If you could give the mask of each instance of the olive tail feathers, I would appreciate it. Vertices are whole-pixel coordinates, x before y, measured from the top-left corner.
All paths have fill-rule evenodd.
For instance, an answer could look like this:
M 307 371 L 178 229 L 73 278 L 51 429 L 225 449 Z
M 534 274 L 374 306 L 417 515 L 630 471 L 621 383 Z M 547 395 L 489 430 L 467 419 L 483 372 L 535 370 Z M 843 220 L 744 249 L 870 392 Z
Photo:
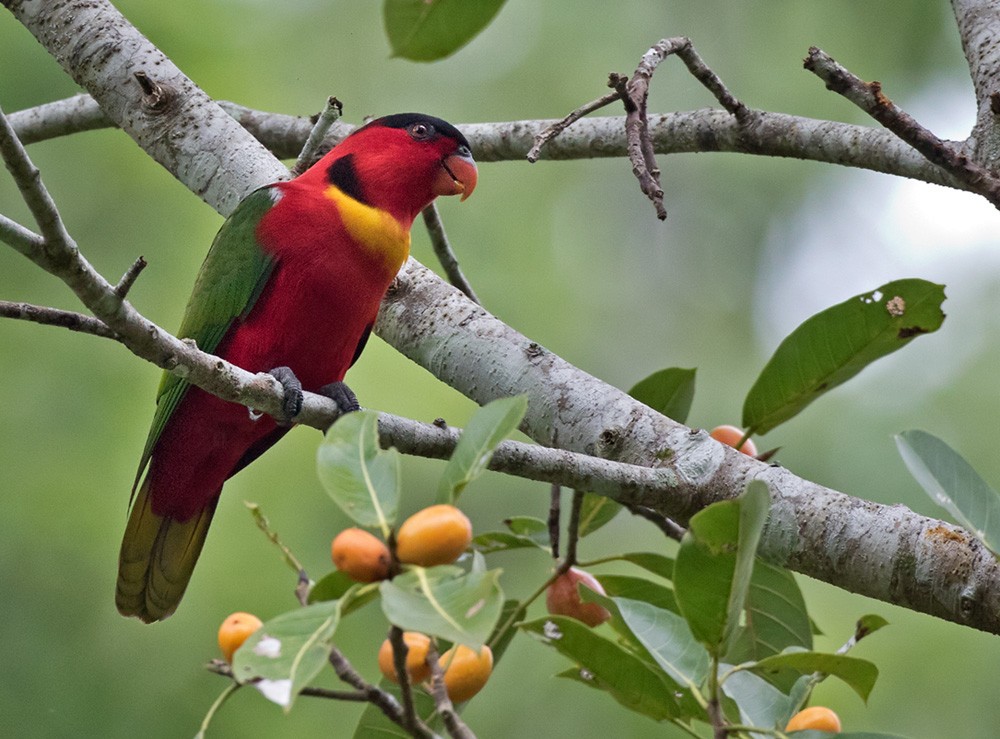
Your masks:
M 196 514 L 185 521 L 156 514 L 152 508 L 147 479 L 137 491 L 121 547 L 116 592 L 116 605 L 121 615 L 137 617 L 147 624 L 164 619 L 173 613 L 183 596 L 202 548 L 216 507 L 217 497 Z

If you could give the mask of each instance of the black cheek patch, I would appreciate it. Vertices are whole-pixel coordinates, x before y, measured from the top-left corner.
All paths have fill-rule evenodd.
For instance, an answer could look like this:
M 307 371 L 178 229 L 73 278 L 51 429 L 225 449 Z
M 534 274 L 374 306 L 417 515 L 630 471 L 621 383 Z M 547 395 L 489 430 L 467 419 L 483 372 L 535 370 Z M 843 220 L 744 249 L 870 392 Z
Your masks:
M 349 154 L 334 161 L 327 170 L 327 179 L 330 184 L 336 187 L 347 195 L 362 203 L 369 204 L 365 196 L 354 165 L 353 154 Z

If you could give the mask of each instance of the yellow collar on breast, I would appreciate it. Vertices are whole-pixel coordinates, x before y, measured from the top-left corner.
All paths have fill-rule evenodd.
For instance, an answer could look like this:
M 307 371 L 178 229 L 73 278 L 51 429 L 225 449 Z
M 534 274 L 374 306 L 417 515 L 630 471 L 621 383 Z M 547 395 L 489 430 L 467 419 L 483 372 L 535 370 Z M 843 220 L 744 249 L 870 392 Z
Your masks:
M 334 185 L 325 189 L 325 196 L 336 205 L 342 222 L 349 235 L 360 245 L 373 254 L 383 257 L 387 266 L 397 272 L 408 256 L 410 245 L 410 232 L 393 216 L 387 211 L 367 205 L 348 195 Z

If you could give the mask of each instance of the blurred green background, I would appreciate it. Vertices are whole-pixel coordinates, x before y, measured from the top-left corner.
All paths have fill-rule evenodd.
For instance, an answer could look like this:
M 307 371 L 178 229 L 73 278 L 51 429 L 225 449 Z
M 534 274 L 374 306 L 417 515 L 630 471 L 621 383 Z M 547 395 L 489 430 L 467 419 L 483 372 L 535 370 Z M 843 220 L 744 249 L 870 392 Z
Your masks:
M 974 197 L 878 175 L 803 162 L 732 155 L 686 155 L 662 160 L 670 219 L 659 224 L 623 160 L 482 164 L 476 197 L 439 206 L 466 271 L 489 310 L 579 367 L 623 388 L 664 366 L 698 366 L 698 391 L 689 423 L 706 427 L 738 421 L 743 396 L 782 335 L 815 311 L 894 278 L 920 277 L 948 284 L 945 327 L 867 371 L 759 442 L 797 474 L 851 494 L 941 515 L 904 471 L 890 435 L 913 426 L 935 432 L 964 453 L 988 480 L 1000 481 L 995 422 L 1000 414 L 999 343 L 993 325 L 1000 261 L 994 238 L 1000 215 Z M 112 605 L 116 560 L 130 486 L 150 418 L 158 371 L 111 342 L 14 321 L 0 324 L 0 672 L 0 717 L 9 736 L 190 737 L 224 682 L 201 667 L 215 655 L 216 625 L 232 610 L 251 610 L 265 618 L 293 607 L 293 578 L 244 510 L 243 500 L 256 501 L 316 578 L 330 569 L 328 541 L 346 522 L 317 484 L 312 463 L 319 434 L 301 429 L 228 485 L 197 573 L 177 615 L 152 628 L 120 617 Z M 892 97 L 944 136 L 964 138 L 975 114 L 971 86 L 947 3 L 650 1 L 615 4 L 510 0 L 487 31 L 450 59 L 427 66 L 390 58 L 377 2 L 118 1 L 123 12 L 212 96 L 267 110 L 309 115 L 332 93 L 344 101 L 347 120 L 407 110 L 425 110 L 455 123 L 557 117 L 604 92 L 607 72 L 632 70 L 644 51 L 661 37 L 686 34 L 735 93 L 753 107 L 868 124 L 864 116 L 800 67 L 808 46 L 818 45 L 866 79 L 878 78 Z M 36 144 L 30 150 L 82 250 L 102 273 L 115 280 L 140 253 L 151 263 L 130 295 L 138 309 L 167 328 L 177 327 L 193 278 L 221 219 L 116 130 Z M 893 731 L 915 737 L 995 737 L 1000 714 L 994 681 L 1000 665 L 1000 639 L 800 579 L 827 650 L 840 646 L 862 613 L 879 612 L 893 623 L 855 652 L 877 662 L 882 675 L 867 707 L 848 689 L 828 680 L 816 697 L 840 712 L 846 729 Z M 609 698 L 549 677 L 568 665 L 549 650 L 521 637 L 500 665 L 488 692 L 469 706 L 466 719 L 481 736 L 675 736 L 679 733 L 622 710 Z M 465 421 L 473 405 L 375 340 L 348 378 L 365 405 L 426 420 Z M 349 736 L 359 707 L 302 699 L 289 717 L 249 689 L 238 693 L 216 718 L 211 736 Z M 6 12 L 0 14 L 0 106 L 11 112 L 75 93 L 75 85 Z M 510 514 L 544 515 L 548 488 L 490 474 L 477 482 L 462 500 L 478 531 L 494 529 Z M 69 291 L 12 251 L 0 251 L 0 298 L 77 308 Z M 627 549 L 670 550 L 648 524 L 622 517 L 583 545 L 584 558 Z M 714 103 L 673 60 L 653 81 L 651 111 L 686 110 Z M 369 677 L 385 628 L 376 607 L 346 621 L 338 642 Z M 545 576 L 549 563 L 534 555 L 497 556 L 509 592 L 524 595 Z M 429 502 L 440 463 L 406 460 L 406 509 Z M 8 177 L 0 177 L 0 212 L 31 224 Z M 430 263 L 428 240 L 417 228 L 413 254 Z

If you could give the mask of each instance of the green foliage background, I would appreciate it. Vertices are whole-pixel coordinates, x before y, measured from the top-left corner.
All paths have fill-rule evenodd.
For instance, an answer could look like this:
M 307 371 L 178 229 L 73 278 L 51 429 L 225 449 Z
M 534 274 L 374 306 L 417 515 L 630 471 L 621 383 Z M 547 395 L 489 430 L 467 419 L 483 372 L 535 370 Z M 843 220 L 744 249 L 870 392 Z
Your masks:
M 0 717 L 15 736 L 190 736 L 224 682 L 200 666 L 216 654 L 215 627 L 232 610 L 251 610 L 266 618 L 292 607 L 294 580 L 241 504 L 255 500 L 316 578 L 329 569 L 328 540 L 347 522 L 322 491 L 313 470 L 318 433 L 301 429 L 228 485 L 197 573 L 179 613 L 153 628 L 120 618 L 113 607 L 115 567 L 131 481 L 151 415 L 158 371 L 112 343 L 49 328 L 0 321 L 0 666 Z M 819 45 L 866 79 L 878 78 L 898 103 L 951 86 L 972 94 L 948 4 L 924 2 L 905 7 L 855 0 L 823 5 L 785 0 L 757 3 L 655 1 L 614 4 L 510 0 L 487 31 L 450 59 L 428 66 L 390 58 L 377 3 L 310 1 L 278 4 L 235 0 L 159 3 L 119 0 L 121 10 L 211 95 L 257 108 L 309 115 L 332 93 L 345 102 L 347 119 L 417 109 L 459 122 L 558 117 L 604 92 L 607 72 L 632 70 L 646 48 L 661 37 L 686 34 L 735 93 L 751 106 L 868 124 L 861 114 L 800 68 L 807 46 Z M 806 163 L 729 155 L 698 155 L 662 160 L 671 219 L 660 225 L 623 160 L 483 164 L 475 198 L 440 206 L 466 271 L 488 308 L 539 343 L 623 389 L 665 365 L 700 368 L 690 424 L 708 427 L 737 420 L 744 395 L 781 336 L 758 331 L 765 238 L 822 188 L 877 176 Z M 853 494 L 940 516 L 904 470 L 890 435 L 904 428 L 923 427 L 945 438 L 996 485 L 1000 459 L 995 453 L 1000 343 L 990 320 L 997 280 L 970 263 L 963 279 L 949 280 L 944 329 L 892 357 L 761 440 L 795 473 Z M 222 220 L 117 131 L 100 131 L 35 145 L 30 150 L 84 252 L 104 274 L 115 279 L 141 253 L 151 263 L 130 295 L 137 308 L 166 327 L 177 327 L 197 267 Z M 875 610 L 893 624 L 860 646 L 856 655 L 877 661 L 883 673 L 866 709 L 845 685 L 823 684 L 816 697 L 838 710 L 849 730 L 878 729 L 916 736 L 993 737 L 1000 715 L 994 684 L 1000 639 L 847 594 L 802 578 L 811 611 L 826 634 L 816 646 L 833 649 L 849 636 L 856 616 Z M 523 636 L 514 642 L 485 695 L 471 704 L 465 716 L 481 736 L 665 736 L 671 731 L 619 709 L 609 698 L 549 677 L 568 665 Z M 348 379 L 366 406 L 421 418 L 465 422 L 473 405 L 375 340 Z M 349 736 L 359 707 L 302 699 L 289 718 L 248 689 L 235 696 L 214 723 L 215 736 Z M 0 15 L 0 106 L 12 111 L 72 94 L 77 88 L 6 11 Z M 548 488 L 490 474 L 473 484 L 461 502 L 480 531 L 514 513 L 544 514 Z M 0 251 L 0 298 L 77 308 L 69 292 L 12 251 Z M 669 549 L 647 523 L 622 517 L 585 543 L 584 557 L 627 549 Z M 666 63 L 654 81 L 650 110 L 685 110 L 713 103 L 675 63 Z M 365 675 L 374 676 L 378 612 L 369 605 L 367 617 L 348 618 L 338 640 Z M 404 507 L 411 511 L 432 501 L 441 463 L 406 459 Z M 549 565 L 528 554 L 496 558 L 505 569 L 504 588 L 523 596 L 541 580 Z M 12 184 L 0 176 L 0 211 L 29 223 Z M 430 263 L 427 238 L 415 228 L 414 255 Z M 915 266 L 897 277 L 945 278 Z M 833 303 L 880 283 L 842 288 Z M 967 348 L 951 361 L 941 354 L 959 343 Z M 806 309 L 786 318 L 789 328 L 810 315 Z M 860 228 L 850 238 L 873 238 Z

